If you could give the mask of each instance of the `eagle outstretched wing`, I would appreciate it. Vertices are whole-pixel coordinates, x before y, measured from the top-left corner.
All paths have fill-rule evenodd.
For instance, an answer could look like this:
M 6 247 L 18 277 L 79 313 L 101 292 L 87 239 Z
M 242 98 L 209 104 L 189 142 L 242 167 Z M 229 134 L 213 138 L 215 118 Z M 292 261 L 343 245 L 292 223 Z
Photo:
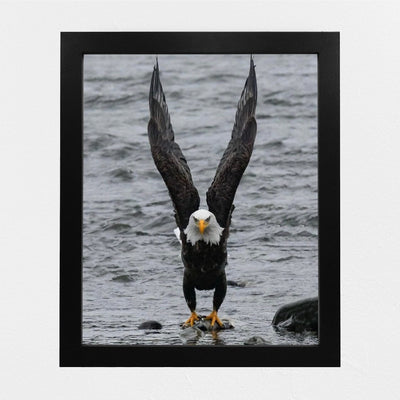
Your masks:
M 174 140 L 174 135 L 166 102 L 159 75 L 158 61 L 156 61 L 152 76 L 149 96 L 150 118 L 148 125 L 148 135 L 151 147 L 151 151 L 155 164 L 163 179 L 167 187 L 175 209 L 175 216 L 178 227 L 183 230 L 187 227 L 190 215 L 199 208 L 200 201 L 198 192 L 193 183 L 190 171 L 185 158 L 179 146 Z
M 255 114 L 257 99 L 257 86 L 254 62 L 252 56 L 250 59 L 250 70 L 245 85 L 238 103 L 231 139 L 223 155 L 218 167 L 213 181 L 207 192 L 207 203 L 210 211 L 216 216 L 217 220 L 221 227 L 226 227 L 229 222 L 231 209 L 236 191 L 242 176 L 249 162 L 252 152 L 257 129 Z

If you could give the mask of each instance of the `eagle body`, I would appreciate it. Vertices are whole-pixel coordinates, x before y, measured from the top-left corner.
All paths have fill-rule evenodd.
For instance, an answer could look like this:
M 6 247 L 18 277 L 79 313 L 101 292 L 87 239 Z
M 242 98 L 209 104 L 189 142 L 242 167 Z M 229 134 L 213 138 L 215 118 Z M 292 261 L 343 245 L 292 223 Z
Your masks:
M 158 60 L 153 71 L 149 95 L 150 117 L 148 128 L 148 133 L 151 151 L 155 164 L 167 187 L 175 210 L 175 218 L 180 234 L 182 261 L 184 265 L 183 287 L 184 297 L 192 314 L 186 323 L 191 325 L 199 319 L 196 313 L 196 297 L 195 290 L 214 290 L 213 311 L 207 318 L 212 320 L 211 325 L 216 322 L 222 326 L 222 322 L 218 319 L 217 312 L 225 297 L 227 287 L 225 269 L 227 262 L 227 243 L 232 212 L 234 208 L 233 201 L 238 185 L 251 157 L 257 128 L 255 117 L 257 98 L 257 88 L 254 61 L 251 56 L 249 74 L 238 103 L 231 138 L 219 164 L 213 181 L 206 194 L 208 210 L 199 209 L 200 200 L 198 192 L 193 183 L 190 170 L 186 160 L 179 146 L 175 141 L 169 113 L 159 75 Z
M 225 275 L 225 267 L 227 264 L 227 248 L 225 240 L 221 240 L 221 243 L 217 245 L 212 245 L 208 244 L 203 241 L 200 241 L 193 245 L 184 241 L 182 243 L 182 249 L 181 253 L 184 266 L 184 273 L 189 281 L 192 282 L 194 287 L 199 290 L 207 290 L 214 289 L 216 280 L 224 275 Z
M 217 311 L 225 298 L 227 286 L 226 281 L 225 267 L 227 264 L 227 253 L 226 238 L 221 238 L 220 244 L 210 244 L 203 241 L 198 241 L 193 245 L 184 240 L 182 242 L 182 259 L 184 266 L 183 288 L 185 299 L 190 310 L 194 313 L 196 308 L 196 302 L 195 289 L 200 290 L 210 290 L 215 289 L 213 300 L 213 310 Z
M 217 280 L 225 278 L 225 267 L 227 263 L 227 255 L 226 251 L 218 245 L 210 245 L 202 243 L 199 243 L 193 246 L 190 244 L 182 248 L 182 258 L 184 266 L 184 272 L 186 284 L 191 284 L 195 289 L 202 290 L 210 290 L 215 288 Z

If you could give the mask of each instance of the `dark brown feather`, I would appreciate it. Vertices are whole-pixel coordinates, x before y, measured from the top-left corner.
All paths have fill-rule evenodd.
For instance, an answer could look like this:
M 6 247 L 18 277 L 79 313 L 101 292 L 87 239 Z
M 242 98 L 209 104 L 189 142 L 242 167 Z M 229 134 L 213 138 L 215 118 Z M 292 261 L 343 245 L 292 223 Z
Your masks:
M 215 215 L 220 226 L 225 228 L 229 226 L 231 213 L 233 209 L 233 202 L 236 191 L 242 176 L 249 162 L 252 152 L 257 129 L 255 114 L 257 99 L 257 86 L 254 62 L 251 56 L 250 65 L 250 71 L 240 98 L 238 104 L 231 139 L 223 155 L 218 167 L 213 181 L 207 193 L 207 203 L 210 211 Z
M 174 135 L 166 102 L 159 75 L 158 61 L 154 68 L 151 83 L 149 96 L 150 118 L 148 126 L 148 135 L 151 147 L 151 151 L 155 164 L 163 179 L 167 187 L 175 209 L 175 216 L 178 227 L 182 230 L 186 228 L 191 214 L 199 208 L 200 199 L 196 188 L 194 187 L 190 171 L 185 158 L 179 146 L 174 140 Z

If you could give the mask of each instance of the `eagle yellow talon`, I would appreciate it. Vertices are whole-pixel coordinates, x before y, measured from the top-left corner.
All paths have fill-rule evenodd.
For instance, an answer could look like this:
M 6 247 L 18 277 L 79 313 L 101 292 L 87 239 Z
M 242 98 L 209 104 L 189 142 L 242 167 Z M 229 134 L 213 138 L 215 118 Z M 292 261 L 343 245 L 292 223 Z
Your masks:
M 219 319 L 217 315 L 217 311 L 214 310 L 210 315 L 205 318 L 207 320 L 211 320 L 211 326 L 214 326 L 215 322 L 221 327 L 223 327 L 224 326 L 220 319 Z
M 194 324 L 194 321 L 199 320 L 199 318 L 196 312 L 192 312 L 190 318 L 183 324 L 184 326 L 190 324 L 191 328 Z

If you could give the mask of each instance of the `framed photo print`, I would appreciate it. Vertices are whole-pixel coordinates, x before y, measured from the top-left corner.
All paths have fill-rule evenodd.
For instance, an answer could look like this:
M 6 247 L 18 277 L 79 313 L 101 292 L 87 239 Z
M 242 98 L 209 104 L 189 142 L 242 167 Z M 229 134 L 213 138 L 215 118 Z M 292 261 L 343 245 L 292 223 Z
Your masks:
M 61 201 L 60 264 L 60 366 L 340 366 L 340 309 L 339 32 L 132 32 L 126 33 L 62 32 L 61 37 Z

